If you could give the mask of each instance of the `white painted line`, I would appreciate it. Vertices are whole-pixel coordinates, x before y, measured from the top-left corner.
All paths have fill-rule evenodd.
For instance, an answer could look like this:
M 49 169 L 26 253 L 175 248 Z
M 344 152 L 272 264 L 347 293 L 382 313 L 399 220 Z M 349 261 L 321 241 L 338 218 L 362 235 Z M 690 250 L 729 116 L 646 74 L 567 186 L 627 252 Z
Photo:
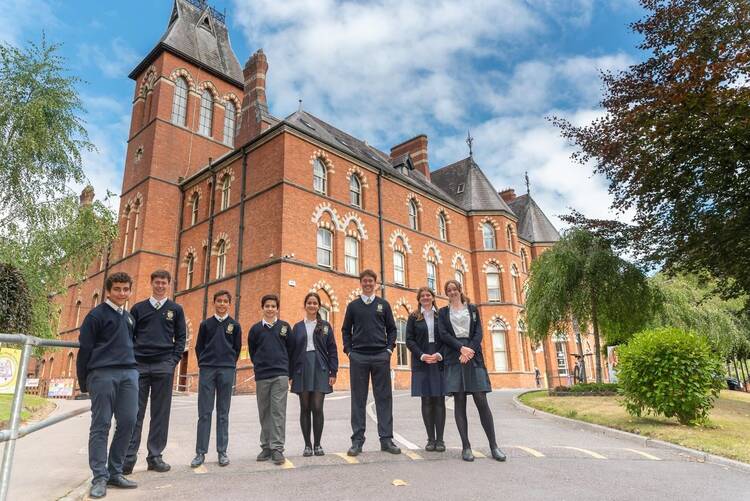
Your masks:
M 534 457 L 541 458 L 546 456 L 542 453 L 532 448 L 523 446 L 509 446 L 511 447 L 519 449 L 525 452 Z
M 632 452 L 636 454 L 638 454 L 648 459 L 657 461 L 661 461 L 661 458 L 655 456 L 645 452 L 633 449 L 629 449 L 628 448 L 624 449 L 624 450 Z
M 398 442 L 403 445 L 408 449 L 417 450 L 421 448 L 419 446 L 409 441 L 401 435 L 395 432 L 394 433 L 394 441 Z M 366 407 L 367 413 L 370 418 L 377 424 L 377 417 L 375 411 L 373 410 L 375 403 L 374 401 L 369 403 Z
M 588 450 L 586 449 L 568 446 L 557 446 L 557 447 L 566 449 L 573 450 L 586 454 L 596 459 L 607 459 L 606 457 L 593 451 Z
M 357 458 L 355 457 L 349 456 L 345 453 L 338 452 L 333 454 L 345 460 L 347 463 L 352 464 L 358 464 L 359 462 Z

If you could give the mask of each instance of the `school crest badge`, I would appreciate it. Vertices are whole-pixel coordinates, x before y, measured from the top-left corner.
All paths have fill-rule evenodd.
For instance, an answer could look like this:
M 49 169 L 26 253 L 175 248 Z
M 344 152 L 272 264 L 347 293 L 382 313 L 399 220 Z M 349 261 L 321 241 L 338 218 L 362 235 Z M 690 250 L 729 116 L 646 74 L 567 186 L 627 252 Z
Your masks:
M 172 320 L 174 319 L 174 311 L 172 310 L 167 310 L 166 313 L 166 319 L 171 321 Z
M 323 327 L 323 332 L 322 330 L 323 336 L 326 336 L 328 334 L 328 330 L 329 330 L 327 325 Z
M 382 313 L 383 311 L 383 306 L 382 304 L 378 304 L 377 307 L 377 311 L 378 313 Z
M 226 330 L 226 334 L 232 334 L 234 330 L 234 324 L 231 324 L 231 323 L 227 326 Z
M 286 337 L 287 335 L 287 326 L 285 325 L 283 325 L 281 329 L 280 334 L 282 337 Z
M 476 312 L 472 312 L 472 319 L 475 323 L 477 319 L 477 315 Z
M 128 323 L 132 326 L 134 323 L 132 316 L 128 315 L 127 318 Z

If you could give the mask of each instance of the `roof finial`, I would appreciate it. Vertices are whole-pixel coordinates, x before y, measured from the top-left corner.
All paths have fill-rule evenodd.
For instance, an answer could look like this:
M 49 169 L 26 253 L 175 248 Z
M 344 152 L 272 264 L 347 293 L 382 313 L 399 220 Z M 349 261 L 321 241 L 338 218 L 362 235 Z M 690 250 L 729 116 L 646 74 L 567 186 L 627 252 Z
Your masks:
M 469 148 L 469 157 L 473 157 L 473 143 L 474 139 L 471 135 L 469 130 L 467 130 L 467 134 L 466 143 L 468 144 Z
M 525 181 L 527 193 L 527 195 L 530 195 L 530 183 L 528 173 L 528 171 L 526 171 L 525 174 Z
M 298 107 L 298 111 L 301 112 L 303 111 L 302 101 L 301 97 L 299 100 L 298 98 L 298 103 L 299 103 Z

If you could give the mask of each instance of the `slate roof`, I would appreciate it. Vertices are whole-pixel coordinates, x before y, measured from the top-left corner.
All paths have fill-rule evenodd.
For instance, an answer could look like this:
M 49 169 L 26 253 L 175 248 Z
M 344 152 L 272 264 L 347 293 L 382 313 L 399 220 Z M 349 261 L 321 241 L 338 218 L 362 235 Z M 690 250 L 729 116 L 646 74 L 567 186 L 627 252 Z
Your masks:
M 208 4 L 189 0 L 174 0 L 172 14 L 166 31 L 149 55 L 130 73 L 129 77 L 134 79 L 164 50 L 172 52 L 202 67 L 213 74 L 226 78 L 240 87 L 243 87 L 242 69 L 231 47 L 227 28 L 223 21 Z
M 503 211 L 513 215 L 514 213 L 498 194 L 494 187 L 471 156 L 432 172 L 431 177 L 432 182 L 450 195 L 458 205 L 469 211 Z
M 533 199 L 527 194 L 514 199 L 510 202 L 510 206 L 518 218 L 518 230 L 519 236 L 532 243 L 543 242 L 555 242 L 560 239 L 560 235 L 553 225 Z

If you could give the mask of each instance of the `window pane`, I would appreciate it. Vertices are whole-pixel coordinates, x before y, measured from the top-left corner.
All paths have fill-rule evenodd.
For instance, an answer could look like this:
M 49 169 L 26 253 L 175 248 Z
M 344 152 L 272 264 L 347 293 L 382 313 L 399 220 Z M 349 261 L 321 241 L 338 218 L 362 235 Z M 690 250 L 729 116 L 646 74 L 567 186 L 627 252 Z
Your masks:
M 406 338 L 406 321 L 402 319 L 397 319 L 397 338 L 396 342 L 397 356 L 397 365 L 402 366 L 408 366 L 408 351 L 405 344 Z
M 492 329 L 493 349 L 494 349 L 495 369 L 497 371 L 507 371 L 507 356 L 505 334 L 505 330 L 496 327 Z
M 314 162 L 314 190 L 320 193 L 326 194 L 326 170 L 322 163 L 318 158 Z
M 351 237 L 346 237 L 345 242 L 345 272 L 353 275 L 358 273 L 358 242 L 355 238 Z
M 464 284 L 464 275 L 462 271 L 456 269 L 454 277 L 456 281 L 458 281 L 461 285 L 463 288 Z
M 440 239 L 444 241 L 447 240 L 447 233 L 446 222 L 445 218 L 441 213 L 439 216 L 439 231 Z
M 329 310 L 325 306 L 321 306 L 319 310 L 319 313 L 323 321 L 329 321 L 330 314 Z
M 431 262 L 427 262 L 427 286 L 433 290 L 437 289 L 436 288 L 436 281 L 437 277 L 435 264 Z
M 178 125 L 184 126 L 186 119 L 186 113 L 188 90 L 187 84 L 184 78 L 179 77 L 176 82 L 173 102 L 172 117 L 172 122 Z
M 405 285 L 404 260 L 404 255 L 400 252 L 396 251 L 393 256 L 394 264 L 394 282 L 401 285 Z
M 555 344 L 558 372 L 560 376 L 568 376 L 568 369 L 567 362 L 566 351 L 564 343 L 560 342 L 556 342 Z
M 350 204 L 357 206 L 361 206 L 361 188 L 359 180 L 356 175 L 352 175 L 350 179 Z
M 484 246 L 485 250 L 495 250 L 495 240 L 494 229 L 489 223 L 484 223 L 483 228 L 483 232 Z
M 236 107 L 232 101 L 227 101 L 225 108 L 224 135 L 224 143 L 229 146 L 233 146 L 234 142 L 235 131 L 236 111 Z
M 328 229 L 320 228 L 317 234 L 317 261 L 319 265 L 330 267 L 332 266 L 332 234 Z
M 211 137 L 213 112 L 213 97 L 209 90 L 205 89 L 203 92 L 201 98 L 201 106 L 199 122 L 199 133 Z
M 487 279 L 488 299 L 491 301 L 500 301 L 500 282 L 498 273 L 487 273 Z

